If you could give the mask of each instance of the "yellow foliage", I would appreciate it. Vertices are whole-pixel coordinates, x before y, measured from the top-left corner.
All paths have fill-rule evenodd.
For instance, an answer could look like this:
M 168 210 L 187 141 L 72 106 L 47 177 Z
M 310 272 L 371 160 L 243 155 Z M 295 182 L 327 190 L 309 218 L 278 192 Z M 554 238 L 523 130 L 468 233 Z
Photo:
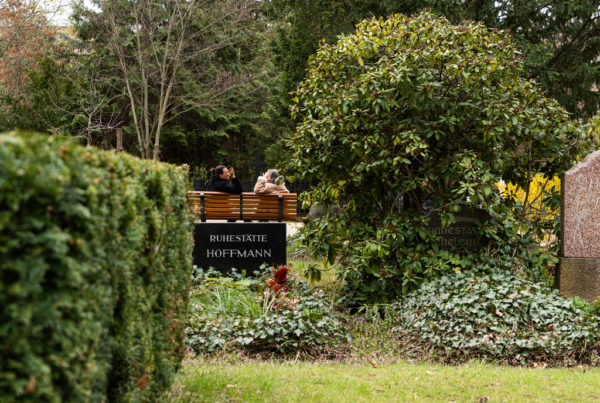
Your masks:
M 524 216 L 530 220 L 539 219 L 551 221 L 558 217 L 559 213 L 558 208 L 550 209 L 544 205 L 543 201 L 546 196 L 543 192 L 556 193 L 560 192 L 560 178 L 556 176 L 550 179 L 545 178 L 540 174 L 536 174 L 529 186 L 529 193 L 524 189 L 517 186 L 511 183 L 507 184 L 503 182 L 495 184 L 504 197 L 514 199 L 516 203 L 515 210 L 520 215 L 525 208 Z

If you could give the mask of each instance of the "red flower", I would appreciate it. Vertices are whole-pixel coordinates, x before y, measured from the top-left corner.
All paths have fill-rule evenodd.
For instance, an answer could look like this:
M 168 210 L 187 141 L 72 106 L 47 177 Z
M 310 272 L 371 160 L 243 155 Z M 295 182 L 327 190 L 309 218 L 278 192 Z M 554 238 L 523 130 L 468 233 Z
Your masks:
M 285 266 L 280 266 L 278 270 L 273 273 L 276 283 L 281 284 L 285 283 L 287 276 L 288 268 Z
M 277 270 L 273 270 L 273 274 L 274 278 L 267 280 L 267 285 L 276 295 L 280 291 L 284 292 L 285 290 L 282 284 L 286 282 L 288 269 L 286 266 L 280 266 Z

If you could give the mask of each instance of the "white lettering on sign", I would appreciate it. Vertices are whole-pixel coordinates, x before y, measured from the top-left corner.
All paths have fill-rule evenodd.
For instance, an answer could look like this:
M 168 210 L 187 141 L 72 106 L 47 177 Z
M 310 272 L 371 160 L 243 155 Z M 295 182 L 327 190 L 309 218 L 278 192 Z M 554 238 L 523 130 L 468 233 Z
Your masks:
M 259 242 L 266 243 L 268 236 L 265 234 L 235 234 L 215 235 L 211 234 L 209 237 L 209 242 Z
M 440 240 L 440 245 L 444 247 L 450 246 L 453 247 L 465 247 L 469 248 L 470 247 L 472 248 L 477 247 L 477 243 L 476 239 L 471 239 L 449 238 L 443 238 L 441 239 Z
M 207 258 L 272 258 L 272 249 L 246 249 L 242 250 L 236 249 L 207 249 Z
M 472 227 L 457 227 L 450 226 L 446 227 L 435 227 L 433 232 L 437 235 L 475 235 L 476 233 Z

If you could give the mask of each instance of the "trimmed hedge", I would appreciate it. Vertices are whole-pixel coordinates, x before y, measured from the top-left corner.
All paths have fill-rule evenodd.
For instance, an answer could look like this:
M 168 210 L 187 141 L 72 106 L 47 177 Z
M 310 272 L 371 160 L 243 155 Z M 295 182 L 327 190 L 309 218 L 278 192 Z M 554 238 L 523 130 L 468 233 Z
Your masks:
M 0 317 L 0 401 L 154 401 L 170 386 L 184 353 L 184 331 L 187 311 L 189 281 L 192 268 L 192 220 L 186 202 L 186 171 L 178 167 L 78 146 L 67 140 L 22 133 L 0 134 Z

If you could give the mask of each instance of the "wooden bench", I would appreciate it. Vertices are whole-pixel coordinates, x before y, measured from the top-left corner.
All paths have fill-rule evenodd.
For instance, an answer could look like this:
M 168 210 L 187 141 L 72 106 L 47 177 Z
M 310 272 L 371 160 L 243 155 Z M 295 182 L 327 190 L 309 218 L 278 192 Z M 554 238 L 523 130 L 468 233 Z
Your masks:
M 297 194 L 293 193 L 271 194 L 258 194 L 246 192 L 239 194 L 232 194 L 220 192 L 208 191 L 189 191 L 188 195 L 193 205 L 193 209 L 198 219 L 204 222 L 208 219 L 264 220 L 277 221 L 297 221 Z

